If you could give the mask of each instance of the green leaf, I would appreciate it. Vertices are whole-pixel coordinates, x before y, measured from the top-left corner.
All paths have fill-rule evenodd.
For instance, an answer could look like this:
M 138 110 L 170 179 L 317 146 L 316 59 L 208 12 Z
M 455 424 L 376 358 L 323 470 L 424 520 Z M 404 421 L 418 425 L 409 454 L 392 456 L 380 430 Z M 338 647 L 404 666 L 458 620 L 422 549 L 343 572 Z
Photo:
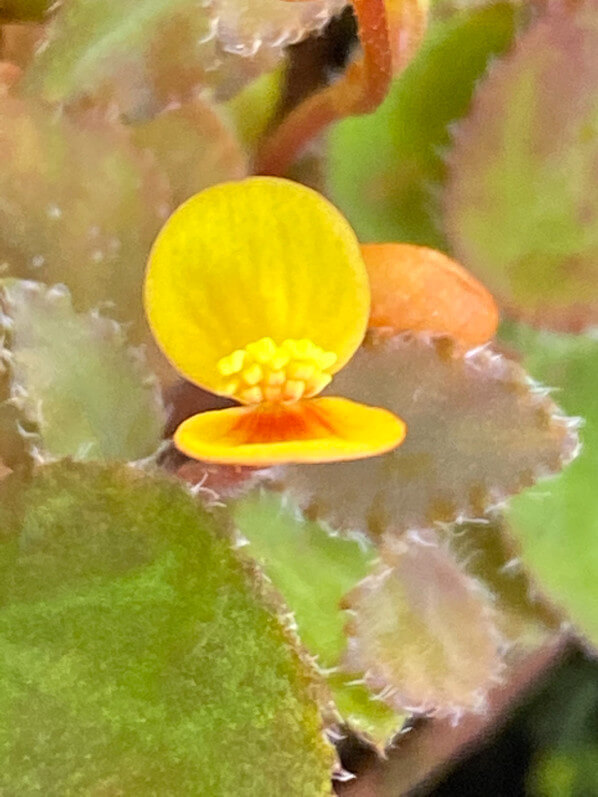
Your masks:
M 77 309 L 91 309 L 103 302 L 111 302 L 111 312 L 117 320 L 133 322 L 132 334 L 139 341 L 146 333 L 141 298 L 142 278 L 150 246 L 170 206 L 170 195 L 165 179 L 129 142 L 124 128 L 90 120 L 78 124 L 40 103 L 0 98 L 0 146 L 6 161 L 0 173 L 0 258 L 9 275 L 55 284 L 61 282 L 68 285 Z
M 373 689 L 380 691 L 385 701 L 398 709 L 408 708 L 416 712 L 458 717 L 465 711 L 478 711 L 483 708 L 485 693 L 495 682 L 503 666 L 501 649 L 503 641 L 495 625 L 495 613 L 491 602 L 475 581 L 462 572 L 453 558 L 432 533 L 408 534 L 399 542 L 385 548 L 381 565 L 346 597 L 345 604 L 353 616 L 348 627 L 349 649 L 344 664 L 347 669 L 365 672 L 365 682 Z
M 292 614 L 301 640 L 325 673 L 337 708 L 343 720 L 355 729 L 367 735 L 381 747 L 401 725 L 404 718 L 399 716 L 373 697 L 363 685 L 355 682 L 355 676 L 337 671 L 347 643 L 344 628 L 347 618 L 340 605 L 344 594 L 366 576 L 376 556 L 375 550 L 363 540 L 346 539 L 330 536 L 320 525 L 295 517 L 277 496 L 262 493 L 252 495 L 237 504 L 234 517 L 242 541 L 249 556 L 255 559 L 281 595 Z
M 509 514 L 513 533 L 521 548 L 521 557 L 540 589 L 567 611 L 571 619 L 593 644 L 598 644 L 598 616 L 595 610 L 598 595 L 598 497 L 595 487 L 598 468 L 598 393 L 596 389 L 596 374 L 598 370 L 598 341 L 591 338 L 532 332 L 529 328 L 518 327 L 510 331 L 509 341 L 516 344 L 524 355 L 526 364 L 534 376 L 548 381 L 557 387 L 559 399 L 568 412 L 581 416 L 585 422 L 580 432 L 582 445 L 580 456 L 562 475 L 522 494 L 511 505 Z
M 102 0 L 71 0 L 61 7 L 50 28 L 47 44 L 39 53 L 25 79 L 26 90 L 51 102 L 65 102 L 112 84 L 120 103 L 130 104 L 134 112 L 149 112 L 173 99 L 192 96 L 203 85 L 215 85 L 225 95 L 238 90 L 242 81 L 254 77 L 266 68 L 271 68 L 282 53 L 282 46 L 299 40 L 310 32 L 323 26 L 331 13 L 343 6 L 345 0 L 315 0 L 309 3 L 286 3 L 279 0 L 221 0 L 199 4 L 194 0 L 135 0 L 125 4 Z M 140 86 L 150 97 L 140 97 Z
M 218 33 L 225 47 L 242 51 L 247 55 L 264 45 L 274 47 L 280 47 L 295 43 L 305 37 L 308 32 L 322 28 L 331 16 L 339 11 L 347 5 L 347 0 L 312 0 L 308 3 L 298 3 L 287 5 L 279 0 L 214 0 L 215 14 L 218 20 Z
M 149 456 L 160 444 L 166 414 L 154 379 L 145 364 L 141 353 L 127 348 L 124 333 L 118 324 L 96 314 L 77 315 L 73 310 L 69 294 L 63 286 L 48 289 L 37 282 L 8 281 L 2 289 L 0 300 L 3 309 L 10 376 L 10 390 L 14 404 L 21 410 L 21 418 L 37 427 L 40 437 L 36 442 L 43 456 L 70 457 L 80 460 L 133 460 Z
M 190 0 L 136 0 L 126 6 L 104 0 L 74 0 L 62 7 L 51 25 L 47 45 L 38 55 L 26 77 L 26 87 L 30 94 L 39 95 L 52 102 L 62 102 L 97 88 L 109 76 L 134 64 L 151 36 L 172 17 L 191 6 Z M 197 13 L 201 25 L 195 32 L 208 36 L 209 21 L 204 10 Z
M 408 529 L 428 528 L 431 524 L 485 516 L 489 509 L 547 474 L 556 472 L 573 456 L 577 443 L 575 432 L 548 396 L 538 386 L 531 384 L 524 370 L 487 346 L 462 354 L 446 339 L 432 339 L 424 335 L 401 334 L 391 338 L 373 333 L 350 362 L 336 376 L 328 392 L 374 406 L 386 407 L 406 421 L 408 434 L 402 446 L 384 455 L 357 461 L 326 464 L 286 466 L 275 475 L 282 489 L 314 518 L 324 520 L 336 529 L 364 531 L 377 539 L 386 533 L 397 535 Z
M 434 24 L 418 53 L 395 83 L 383 105 L 373 115 L 347 119 L 336 126 L 331 134 L 327 165 L 327 178 L 331 198 L 348 217 L 362 241 L 404 241 L 444 248 L 444 240 L 439 228 L 438 189 L 446 174 L 442 151 L 450 145 L 449 125 L 466 113 L 476 83 L 484 73 L 492 58 L 507 49 L 514 35 L 516 11 L 509 3 L 498 3 L 459 14 L 447 21 Z
M 598 155 L 598 59 L 587 56 L 598 48 L 597 3 L 592 2 L 576 7 L 555 6 L 522 36 L 513 52 L 493 69 L 476 96 L 470 115 L 457 129 L 450 159 L 450 175 L 444 200 L 446 229 L 457 257 L 486 283 L 503 304 L 524 319 L 559 329 L 577 331 L 598 318 L 598 303 L 592 288 L 598 279 L 598 204 L 595 191 L 595 166 Z
M 593 794 L 598 780 L 598 747 L 596 743 L 596 719 L 598 708 L 598 686 L 595 657 L 587 657 L 581 653 L 567 657 L 533 702 L 525 720 L 532 748 L 537 753 L 528 770 L 526 793 L 533 797 L 579 797 Z
M 332 536 L 318 524 L 297 517 L 279 496 L 263 492 L 238 501 L 234 514 L 241 547 L 258 564 L 286 602 L 301 639 L 324 672 L 341 718 L 353 729 L 364 734 L 382 748 L 397 731 L 407 711 L 415 708 L 451 717 L 483 707 L 485 694 L 503 667 L 503 653 L 508 649 L 510 659 L 541 642 L 554 621 L 532 594 L 524 571 L 513 566 L 514 553 L 497 524 L 482 523 L 440 528 L 437 535 L 408 533 L 398 544 L 382 550 L 383 562 L 377 565 L 378 552 L 366 539 Z
M 595 792 L 598 781 L 598 747 L 588 745 L 575 750 L 558 750 L 541 754 L 536 762 L 530 774 L 527 793 L 534 797 L 581 797 L 581 795 L 590 795 Z
M 127 468 L 59 464 L 41 469 L 31 484 L 5 482 L 1 510 L 4 533 L 0 545 L 0 639 L 2 678 L 0 705 L 2 711 L 0 789 L 7 794 L 144 794 L 260 797 L 270 793 L 309 797 L 328 794 L 332 755 L 321 734 L 312 675 L 292 647 L 286 631 L 264 603 L 248 572 L 239 565 L 217 523 L 176 483 L 160 478 L 151 478 Z
M 275 115 L 281 99 L 285 84 L 285 68 L 281 66 L 276 69 L 259 77 L 251 82 L 231 99 L 225 107 L 240 140 L 247 149 L 253 149 L 275 119 Z

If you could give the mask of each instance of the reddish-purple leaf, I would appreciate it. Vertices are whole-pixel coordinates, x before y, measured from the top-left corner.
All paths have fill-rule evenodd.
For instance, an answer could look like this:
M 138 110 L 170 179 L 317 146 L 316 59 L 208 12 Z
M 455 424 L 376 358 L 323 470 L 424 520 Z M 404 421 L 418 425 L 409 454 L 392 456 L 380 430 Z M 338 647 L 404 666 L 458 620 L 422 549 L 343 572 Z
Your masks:
M 275 475 L 279 483 L 310 516 L 327 522 L 336 529 L 364 531 L 374 536 L 484 515 L 488 509 L 547 474 L 555 473 L 577 453 L 576 424 L 562 415 L 545 390 L 531 382 L 522 368 L 486 346 L 461 356 L 449 340 L 408 334 L 387 338 L 373 334 L 349 364 L 337 375 L 327 392 L 390 409 L 406 421 L 408 429 L 405 443 L 388 454 L 359 461 L 284 467 Z
M 449 157 L 450 175 L 444 199 L 446 229 L 456 257 L 488 286 L 505 307 L 524 319 L 546 326 L 576 331 L 598 320 L 598 302 L 594 287 L 598 278 L 598 203 L 595 187 L 598 176 L 598 50 L 597 3 L 593 0 L 581 5 L 556 5 L 522 36 L 511 54 L 495 64 L 489 76 L 481 85 L 469 116 L 457 128 L 453 149 Z
M 462 572 L 450 554 L 432 534 L 408 535 L 383 552 L 383 561 L 376 572 L 362 581 L 343 601 L 352 614 L 347 629 L 349 645 L 344 667 L 350 671 L 363 672 L 366 684 L 379 693 L 382 699 L 397 710 L 404 709 L 422 713 L 457 716 L 464 711 L 482 710 L 486 691 L 499 677 L 502 666 L 502 640 L 495 625 L 493 604 L 476 583 Z

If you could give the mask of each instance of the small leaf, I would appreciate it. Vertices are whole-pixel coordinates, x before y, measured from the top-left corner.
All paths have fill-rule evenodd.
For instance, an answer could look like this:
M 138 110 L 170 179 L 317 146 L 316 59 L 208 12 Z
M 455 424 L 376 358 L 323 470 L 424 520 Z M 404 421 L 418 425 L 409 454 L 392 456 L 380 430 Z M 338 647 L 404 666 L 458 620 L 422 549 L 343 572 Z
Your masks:
M 29 92 L 52 102 L 63 102 L 96 89 L 108 78 L 120 72 L 134 80 L 143 67 L 143 55 L 153 35 L 172 18 L 177 19 L 179 14 L 193 6 L 198 23 L 193 31 L 211 39 L 208 15 L 189 0 L 141 0 L 125 6 L 104 0 L 75 0 L 61 7 L 51 24 L 47 40 L 26 76 L 26 87 Z
M 577 440 L 574 428 L 539 387 L 531 384 L 520 367 L 485 346 L 461 357 L 446 339 L 433 340 L 423 336 L 399 335 L 393 338 L 374 335 L 336 377 L 328 391 L 361 402 L 390 409 L 407 423 L 407 436 L 402 446 L 385 455 L 360 461 L 287 467 L 276 476 L 282 487 L 305 509 L 309 517 L 323 519 L 335 528 L 363 531 L 377 537 L 387 532 L 398 533 L 405 529 L 427 527 L 432 523 L 484 516 L 487 510 L 547 474 L 556 472 L 575 455 Z
M 12 276 L 34 279 L 52 284 L 62 282 L 68 285 L 77 309 L 89 309 L 109 301 L 113 306 L 111 313 L 120 321 L 134 321 L 133 335 L 136 340 L 143 338 L 146 329 L 141 302 L 142 277 L 150 246 L 169 208 L 169 193 L 164 178 L 129 144 L 123 127 L 89 122 L 78 124 L 37 103 L 1 98 L 0 145 L 5 161 L 0 177 L 0 260 Z
M 545 639 L 547 634 L 560 626 L 561 619 L 552 608 L 548 605 L 519 558 L 517 548 L 510 535 L 507 520 L 496 515 L 490 520 L 439 528 L 438 536 L 457 561 L 462 571 L 475 580 L 491 599 L 494 610 L 495 623 L 502 637 L 510 644 L 515 646 L 511 653 L 516 656 L 523 650 L 532 648 Z
M 232 98 L 226 105 L 226 110 L 234 126 L 236 133 L 240 140 L 248 150 L 254 149 L 259 141 L 275 118 L 276 111 L 280 102 L 285 83 L 285 71 L 282 66 L 275 70 L 265 74 L 254 80 Z
M 173 203 L 176 207 L 197 192 L 219 182 L 242 179 L 247 173 L 247 162 L 238 142 L 212 106 L 206 101 L 197 99 L 181 107 L 164 112 L 148 122 L 134 126 L 132 130 L 132 140 L 140 149 L 149 150 L 168 178 L 173 196 Z
M 159 445 L 165 420 L 165 413 L 156 385 L 139 352 L 128 350 L 122 329 L 114 322 L 96 315 L 78 315 L 74 313 L 68 291 L 61 285 L 49 290 L 38 283 L 11 281 L 3 287 L 0 300 L 7 320 L 11 394 L 21 409 L 21 417 L 38 428 L 40 437 L 36 442 L 44 455 L 52 457 L 72 457 L 79 460 L 138 459 L 150 455 Z
M 3 489 L 0 559 L 2 606 L 0 614 L 1 705 L 2 710 L 0 788 L 5 794 L 116 794 L 207 795 L 219 797 L 283 794 L 293 797 L 316 797 L 330 793 L 331 751 L 322 737 L 312 672 L 293 648 L 288 635 L 259 594 L 264 591 L 237 562 L 219 525 L 176 482 L 145 476 L 128 468 L 60 464 L 42 468 L 28 485 L 12 479 Z
M 345 668 L 351 671 L 364 671 L 366 683 L 373 689 L 381 692 L 381 698 L 394 708 L 457 717 L 464 711 L 482 711 L 485 692 L 497 679 L 502 668 L 501 639 L 494 624 L 494 611 L 484 592 L 460 571 L 456 563 L 432 535 L 409 535 L 386 551 L 378 571 L 364 580 L 346 597 L 345 604 L 353 614 L 348 626 L 349 652 L 345 660 Z
M 433 185 L 442 183 L 446 172 L 441 151 L 450 144 L 449 124 L 466 113 L 475 84 L 483 74 L 489 61 L 508 47 L 514 33 L 516 10 L 507 2 L 492 5 L 460 13 L 448 21 L 433 24 L 418 53 L 394 84 L 384 104 L 372 115 L 344 120 L 332 130 L 327 163 L 330 194 L 334 202 L 348 217 L 362 241 L 405 241 L 443 248 L 444 240 L 439 230 L 439 201 Z
M 592 55 L 598 47 L 597 3 L 591 2 L 577 7 L 555 6 L 521 37 L 511 55 L 497 64 L 478 92 L 470 115 L 457 129 L 445 199 L 446 229 L 458 260 L 480 277 L 507 308 L 524 318 L 554 328 L 579 330 L 598 318 L 598 303 L 591 289 L 598 278 L 598 204 L 595 193 L 598 122 L 598 60 Z
M 589 338 L 535 332 L 522 326 L 511 330 L 508 338 L 524 353 L 526 364 L 534 376 L 548 380 L 559 388 L 559 399 L 568 411 L 581 415 L 585 422 L 580 432 L 582 444 L 580 457 L 560 476 L 542 484 L 518 497 L 512 504 L 509 512 L 512 534 L 520 546 L 521 558 L 540 588 L 558 605 L 565 609 L 573 622 L 592 644 L 598 645 L 598 616 L 595 609 L 598 598 L 598 495 L 596 489 L 596 475 L 598 471 L 598 394 L 596 390 L 596 374 L 598 370 L 598 341 Z
M 331 536 L 319 525 L 294 517 L 276 496 L 263 493 L 238 502 L 234 515 L 243 548 L 259 565 L 281 595 L 293 617 L 300 638 L 325 673 L 337 708 L 343 720 L 354 729 L 365 734 L 382 747 L 400 727 L 404 718 L 399 716 L 373 697 L 362 683 L 355 683 L 355 677 L 339 672 L 338 668 L 346 646 L 344 627 L 346 618 L 339 604 L 345 593 L 366 576 L 376 555 L 375 550 L 363 540 L 349 540 Z
M 26 78 L 26 90 L 51 102 L 66 102 L 112 83 L 121 101 L 126 98 L 139 107 L 141 85 L 151 95 L 142 99 L 151 108 L 164 107 L 169 93 L 177 98 L 189 97 L 198 87 L 215 84 L 222 94 L 231 94 L 231 89 L 238 90 L 243 79 L 255 78 L 263 68 L 271 68 L 282 53 L 283 46 L 299 40 L 310 32 L 323 26 L 331 14 L 345 5 L 345 0 L 313 0 L 309 2 L 291 3 L 278 0 L 220 0 L 199 4 L 194 0 L 141 0 L 125 5 L 107 0 L 71 0 L 60 9 L 51 25 L 46 45 L 39 53 Z

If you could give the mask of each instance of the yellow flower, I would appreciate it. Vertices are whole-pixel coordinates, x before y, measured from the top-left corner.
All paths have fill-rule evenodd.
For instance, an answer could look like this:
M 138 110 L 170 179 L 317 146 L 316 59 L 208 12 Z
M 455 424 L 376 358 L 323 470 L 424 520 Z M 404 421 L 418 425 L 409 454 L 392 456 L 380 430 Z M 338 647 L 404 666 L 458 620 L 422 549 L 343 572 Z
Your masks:
M 242 406 L 199 414 L 183 422 L 174 434 L 175 445 L 188 456 L 211 462 L 260 466 L 289 462 L 319 462 L 368 457 L 381 454 L 401 444 L 406 425 L 390 411 L 335 397 L 314 398 L 360 347 L 371 309 L 368 278 L 357 239 L 344 217 L 317 192 L 287 180 L 257 177 L 212 187 L 191 198 L 172 214 L 157 238 L 150 255 L 145 284 L 145 310 L 155 338 L 170 361 L 189 380 L 213 392 L 235 398 Z

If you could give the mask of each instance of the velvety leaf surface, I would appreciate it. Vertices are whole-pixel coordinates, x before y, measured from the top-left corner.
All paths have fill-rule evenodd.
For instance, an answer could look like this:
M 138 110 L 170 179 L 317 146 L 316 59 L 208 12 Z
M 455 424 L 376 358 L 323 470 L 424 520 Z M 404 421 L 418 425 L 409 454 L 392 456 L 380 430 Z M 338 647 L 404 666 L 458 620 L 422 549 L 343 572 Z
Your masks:
M 506 49 L 513 38 L 516 11 L 505 2 L 454 15 L 449 21 L 434 24 L 413 60 L 396 81 L 383 105 L 372 115 L 347 119 L 335 126 L 330 137 L 327 165 L 327 181 L 331 198 L 348 217 L 362 241 L 400 241 L 418 243 L 443 248 L 443 237 L 439 229 L 438 191 L 446 172 L 442 152 L 450 143 L 449 124 L 466 113 L 476 83 L 485 72 L 489 60 Z
M 7 281 L 0 292 L 5 338 L 5 349 L 10 379 L 10 394 L 23 422 L 36 425 L 40 437 L 33 441 L 40 454 L 51 458 L 70 457 L 80 460 L 132 460 L 149 456 L 160 444 L 165 420 L 165 412 L 154 378 L 145 363 L 141 352 L 127 349 L 124 331 L 114 322 L 95 314 L 75 314 L 68 292 L 63 285 L 50 289 L 36 282 Z
M 284 47 L 300 40 L 311 30 L 316 30 L 324 25 L 332 14 L 340 12 L 347 4 L 349 0 L 307 0 L 303 2 L 285 2 L 285 0 L 212 0 L 212 16 L 217 26 L 217 33 L 225 49 L 249 55 L 261 46 Z
M 178 206 L 195 193 L 219 182 L 242 179 L 248 172 L 246 158 L 233 134 L 208 101 L 196 100 L 179 108 L 164 112 L 148 122 L 134 126 L 132 130 L 132 140 L 140 149 L 149 150 L 169 180 L 174 206 Z
M 167 91 L 188 92 L 201 85 L 226 83 L 231 80 L 238 83 L 273 65 L 283 46 L 300 39 L 311 31 L 323 26 L 331 14 L 346 5 L 344 0 L 312 0 L 308 2 L 290 3 L 279 0 L 216 0 L 199 4 L 193 0 L 138 0 L 125 6 L 106 0 L 72 0 L 60 9 L 51 27 L 46 47 L 39 54 L 27 77 L 28 90 L 52 102 L 67 101 L 85 93 L 94 92 L 108 80 L 118 83 L 121 103 L 129 91 L 128 99 L 135 104 L 143 101 L 135 95 L 135 87 L 144 87 L 156 92 L 147 109 L 155 102 L 165 103 Z M 252 65 L 251 56 L 259 59 Z
M 170 25 L 184 12 L 196 7 L 193 33 L 210 41 L 212 35 L 206 10 L 187 0 L 139 0 L 126 6 L 106 0 L 75 0 L 62 7 L 52 23 L 45 48 L 39 53 L 27 76 L 26 84 L 29 91 L 53 102 L 64 101 L 97 89 L 106 79 L 120 72 L 121 80 L 132 83 L 143 81 L 142 73 L 148 44 L 161 26 Z
M 280 48 L 251 46 L 251 56 L 243 43 L 236 48 L 232 43 L 226 50 L 218 34 L 217 20 L 210 15 L 214 7 L 198 9 L 197 4 L 186 1 L 177 14 L 171 14 L 149 33 L 146 45 L 132 51 L 132 59 L 126 69 L 108 73 L 104 91 L 117 100 L 122 107 L 130 108 L 129 114 L 145 117 L 170 106 L 172 102 L 187 102 L 209 89 L 219 99 L 229 99 L 247 84 L 265 72 L 272 70 L 279 63 L 282 52 Z M 135 83 L 143 85 L 143 93 L 136 89 Z
M 480 277 L 505 305 L 524 318 L 561 329 L 579 329 L 598 318 L 598 302 L 592 289 L 598 278 L 598 205 L 594 188 L 598 174 L 598 59 L 594 56 L 598 46 L 597 3 L 591 2 L 577 7 L 556 6 L 522 36 L 512 54 L 496 65 L 478 92 L 470 114 L 457 130 L 450 160 L 450 176 L 445 197 L 446 229 L 458 259 Z
M 495 623 L 503 639 L 514 647 L 510 652 L 516 656 L 523 650 L 533 647 L 545 639 L 547 633 L 560 627 L 560 618 L 546 602 L 518 557 L 518 550 L 509 533 L 509 527 L 505 517 L 495 516 L 489 520 L 446 526 L 438 529 L 438 535 L 457 562 L 461 570 L 476 581 L 492 601 Z
M 294 651 L 277 618 L 265 606 L 247 571 L 238 564 L 214 519 L 199 508 L 181 486 L 124 468 L 57 465 L 42 469 L 31 484 L 5 483 L 2 505 L 0 647 L 2 654 L 0 787 L 5 794 L 145 794 L 261 797 L 270 793 L 309 797 L 328 794 L 332 755 L 321 734 L 311 675 Z
M 558 471 L 575 453 L 577 438 L 573 427 L 541 389 L 529 383 L 523 369 L 485 346 L 460 357 L 447 339 L 432 340 L 424 336 L 399 335 L 392 338 L 372 335 L 351 361 L 336 376 L 327 392 L 392 410 L 407 422 L 407 438 L 400 447 L 385 455 L 359 461 L 307 466 L 289 466 L 278 473 L 278 481 L 311 517 L 326 520 L 333 528 L 364 531 L 376 536 L 458 519 L 481 517 L 492 506 L 534 482 L 538 477 Z
M 525 362 L 534 376 L 549 381 L 559 389 L 558 397 L 567 411 L 580 415 L 585 420 L 581 432 L 582 449 L 579 458 L 557 478 L 544 483 L 518 497 L 511 505 L 510 514 L 512 532 L 520 547 L 522 560 L 542 590 L 568 613 L 570 618 L 594 645 L 598 644 L 598 615 L 596 611 L 598 592 L 598 496 L 596 489 L 596 475 L 598 471 L 598 397 L 595 380 L 598 369 L 598 341 L 588 338 L 535 332 L 521 327 L 511 331 L 510 339 L 525 355 Z
M 0 173 L 0 258 L 8 274 L 51 283 L 63 282 L 69 286 L 77 309 L 96 307 L 101 302 L 111 302 L 111 312 L 117 319 L 135 322 L 132 334 L 139 339 L 144 333 L 145 325 L 141 303 L 141 283 L 148 252 L 154 237 L 170 207 L 169 191 L 164 179 L 151 163 L 130 145 L 122 128 L 91 122 L 78 124 L 38 103 L 2 98 L 0 102 L 0 147 L 4 155 L 4 166 Z
M 347 627 L 349 647 L 344 664 L 347 669 L 365 672 L 365 683 L 379 692 L 382 699 L 399 709 L 407 708 L 419 712 L 455 716 L 467 710 L 482 710 L 485 691 L 497 680 L 502 666 L 500 637 L 494 624 L 492 605 L 482 590 L 459 569 L 455 561 L 432 534 L 409 534 L 401 541 L 386 549 L 379 570 L 361 582 L 344 600 L 353 615 Z
M 297 518 L 276 496 L 262 492 L 237 503 L 235 520 L 242 543 L 249 556 L 255 559 L 281 595 L 293 616 L 300 639 L 325 673 L 337 708 L 343 720 L 356 730 L 366 734 L 378 745 L 383 745 L 401 726 L 403 719 L 372 696 L 362 683 L 355 683 L 355 675 L 347 675 L 338 670 L 347 642 L 344 632 L 346 617 L 340 606 L 343 595 L 367 575 L 376 556 L 375 550 L 363 540 L 353 540 L 330 536 L 320 525 Z

